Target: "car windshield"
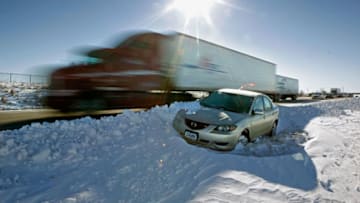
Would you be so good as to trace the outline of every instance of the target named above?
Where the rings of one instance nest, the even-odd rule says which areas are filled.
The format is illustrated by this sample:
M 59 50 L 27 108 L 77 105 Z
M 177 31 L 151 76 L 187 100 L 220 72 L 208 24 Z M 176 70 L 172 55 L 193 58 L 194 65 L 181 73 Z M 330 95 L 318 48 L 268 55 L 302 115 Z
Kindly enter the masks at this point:
M 223 109 L 223 110 L 235 112 L 240 113 L 248 113 L 250 110 L 252 102 L 254 98 L 249 96 L 233 94 L 221 92 L 214 92 L 207 97 L 201 100 L 200 103 L 203 106 L 212 108 Z

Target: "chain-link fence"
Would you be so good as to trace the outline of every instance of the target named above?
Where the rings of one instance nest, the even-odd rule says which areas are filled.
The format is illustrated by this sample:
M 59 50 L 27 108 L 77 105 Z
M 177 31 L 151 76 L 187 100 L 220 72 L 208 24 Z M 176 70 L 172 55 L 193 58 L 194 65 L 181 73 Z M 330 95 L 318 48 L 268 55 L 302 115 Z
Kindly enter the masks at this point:
M 47 77 L 43 75 L 29 74 L 10 73 L 6 73 L 0 72 L 0 82 L 16 83 L 20 83 L 35 84 L 45 85 L 49 82 L 48 81 Z

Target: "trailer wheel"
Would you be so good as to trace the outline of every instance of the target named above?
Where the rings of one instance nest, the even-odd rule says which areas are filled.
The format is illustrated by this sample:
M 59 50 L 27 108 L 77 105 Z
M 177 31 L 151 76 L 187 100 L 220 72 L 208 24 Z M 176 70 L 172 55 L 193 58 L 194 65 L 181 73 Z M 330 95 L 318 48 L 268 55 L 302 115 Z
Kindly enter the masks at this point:
M 274 102 L 279 102 L 281 98 L 279 95 L 274 95 L 271 97 Z

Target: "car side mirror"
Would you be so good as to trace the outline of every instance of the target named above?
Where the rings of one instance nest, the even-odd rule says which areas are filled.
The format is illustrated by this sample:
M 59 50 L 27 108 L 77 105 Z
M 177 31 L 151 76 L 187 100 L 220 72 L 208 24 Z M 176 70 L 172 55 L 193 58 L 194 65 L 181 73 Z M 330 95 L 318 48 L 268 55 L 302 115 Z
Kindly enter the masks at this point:
M 263 111 L 259 109 L 254 109 L 252 112 L 253 115 L 264 115 L 264 111 Z

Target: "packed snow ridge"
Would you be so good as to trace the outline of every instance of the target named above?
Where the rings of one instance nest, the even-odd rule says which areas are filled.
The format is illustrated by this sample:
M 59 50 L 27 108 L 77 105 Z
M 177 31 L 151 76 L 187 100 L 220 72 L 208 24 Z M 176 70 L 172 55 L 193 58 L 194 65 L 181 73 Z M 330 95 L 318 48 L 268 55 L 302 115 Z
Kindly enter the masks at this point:
M 287 106 L 280 106 L 280 119 L 277 137 L 261 138 L 246 146 L 239 145 L 233 152 L 220 152 L 187 144 L 172 127 L 172 120 L 179 109 L 199 109 L 199 102 L 174 103 L 169 106 L 162 106 L 136 113 L 127 110 L 122 114 L 95 119 L 87 117 L 69 121 L 57 121 L 53 123 L 36 123 L 11 131 L 0 131 L 0 202 L 188 202 L 356 202 L 360 200 L 360 99 L 345 99 L 341 100 Z

